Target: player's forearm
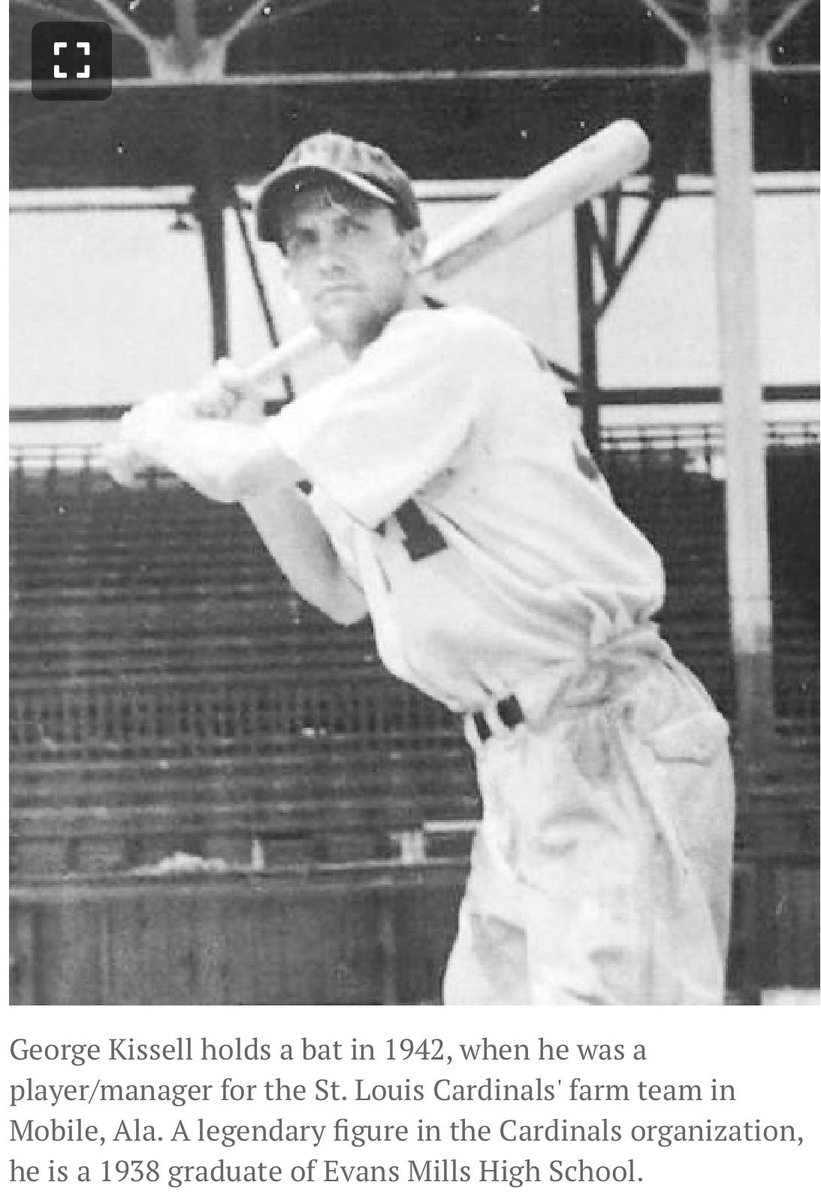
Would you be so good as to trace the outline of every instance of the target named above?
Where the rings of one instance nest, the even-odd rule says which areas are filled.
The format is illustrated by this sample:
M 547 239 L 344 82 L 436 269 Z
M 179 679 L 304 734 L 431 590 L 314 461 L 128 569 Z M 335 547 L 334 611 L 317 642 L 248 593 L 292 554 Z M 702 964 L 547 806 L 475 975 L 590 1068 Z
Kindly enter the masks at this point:
M 196 418 L 158 407 L 151 411 L 144 405 L 126 425 L 124 432 L 128 446 L 163 466 L 216 502 L 242 502 L 268 549 L 298 593 L 336 621 L 345 624 L 361 619 L 367 612 L 363 596 L 346 576 L 324 529 L 295 485 L 305 473 L 277 447 L 275 418 L 249 425 L 224 420 Z
M 300 470 L 278 450 L 271 421 L 248 425 L 225 420 L 203 419 L 160 409 L 149 412 L 146 405 L 123 427 L 126 444 L 150 460 L 160 464 L 209 498 L 225 503 L 243 501 L 245 497 L 261 487 L 289 485 L 300 477 Z
M 305 599 L 340 624 L 351 624 L 363 618 L 368 612 L 364 596 L 345 574 L 328 535 L 303 496 L 295 487 L 274 485 L 257 491 L 243 500 L 243 505 L 268 549 L 295 590 Z

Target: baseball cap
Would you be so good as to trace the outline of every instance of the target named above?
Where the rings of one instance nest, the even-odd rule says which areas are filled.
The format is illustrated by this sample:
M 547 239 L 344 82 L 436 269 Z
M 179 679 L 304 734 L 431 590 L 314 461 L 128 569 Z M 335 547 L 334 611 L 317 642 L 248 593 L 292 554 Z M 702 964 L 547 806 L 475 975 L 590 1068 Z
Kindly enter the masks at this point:
M 261 182 L 256 205 L 257 234 L 260 240 L 280 242 L 279 222 L 284 201 L 299 191 L 300 187 L 313 178 L 325 176 L 342 181 L 355 190 L 394 209 L 402 226 L 408 229 L 417 228 L 421 223 L 420 212 L 410 179 L 382 149 L 334 132 L 325 132 L 301 141 L 274 171 Z

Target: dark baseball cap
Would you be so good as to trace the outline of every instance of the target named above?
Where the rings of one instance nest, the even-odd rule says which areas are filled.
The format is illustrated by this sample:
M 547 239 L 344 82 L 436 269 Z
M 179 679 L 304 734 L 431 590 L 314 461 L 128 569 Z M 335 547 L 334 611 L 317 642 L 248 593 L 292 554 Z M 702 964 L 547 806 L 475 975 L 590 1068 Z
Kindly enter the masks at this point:
M 256 204 L 257 233 L 260 240 L 280 243 L 280 222 L 282 209 L 286 200 L 312 181 L 324 177 L 342 181 L 356 191 L 392 208 L 403 228 L 412 229 L 421 225 L 420 211 L 410 179 L 382 149 L 334 132 L 324 132 L 300 142 L 274 171 L 261 182 Z

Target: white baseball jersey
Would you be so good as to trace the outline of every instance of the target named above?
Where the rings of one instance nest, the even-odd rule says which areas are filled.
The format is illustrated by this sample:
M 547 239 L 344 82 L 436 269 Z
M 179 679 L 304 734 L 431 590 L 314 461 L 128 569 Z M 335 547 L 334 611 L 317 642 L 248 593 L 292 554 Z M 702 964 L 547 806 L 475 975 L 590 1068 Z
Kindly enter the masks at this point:
M 314 485 L 310 501 L 371 612 L 380 656 L 391 671 L 458 711 L 483 711 L 490 737 L 468 716 L 464 728 L 475 754 L 484 809 L 443 992 L 448 1004 L 721 1003 L 731 878 L 732 784 L 725 723 L 684 667 L 676 664 L 648 621 L 664 599 L 662 567 L 653 549 L 616 507 L 583 444 L 577 423 L 554 379 L 540 370 L 524 340 L 503 322 L 465 307 L 401 312 L 346 373 L 299 399 L 276 419 L 280 443 Z M 513 693 L 526 719 L 509 727 L 495 702 Z
M 275 418 L 279 443 L 312 482 L 311 502 L 351 579 L 362 589 L 371 613 L 379 654 L 389 670 L 458 712 L 474 709 L 515 690 L 521 679 L 584 657 L 587 651 L 644 623 L 663 603 L 663 572 L 658 555 L 615 505 L 580 436 L 577 421 L 554 378 L 540 369 L 522 336 L 499 319 L 462 305 L 443 309 L 402 311 L 347 371 L 301 397 Z

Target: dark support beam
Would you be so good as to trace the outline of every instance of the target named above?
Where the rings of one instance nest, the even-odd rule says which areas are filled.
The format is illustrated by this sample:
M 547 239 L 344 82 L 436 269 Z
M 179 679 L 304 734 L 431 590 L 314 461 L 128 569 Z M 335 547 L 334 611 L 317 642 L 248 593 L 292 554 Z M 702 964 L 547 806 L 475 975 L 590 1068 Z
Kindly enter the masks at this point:
M 229 355 L 228 309 L 225 242 L 224 210 L 230 202 L 233 188 L 223 171 L 218 140 L 219 123 L 218 100 L 215 94 L 205 93 L 193 132 L 199 140 L 199 178 L 192 198 L 191 211 L 200 224 L 211 309 L 212 339 L 212 353 L 214 360 Z
M 190 69 L 196 61 L 201 49 L 197 15 L 197 0 L 174 0 L 176 38 L 180 61 L 186 69 Z
M 600 253 L 606 281 L 610 285 L 616 273 L 621 206 L 621 191 L 618 187 L 606 192 L 604 197 L 605 217 L 605 228 Z
M 598 318 L 596 310 L 594 272 L 594 248 L 598 234 L 592 206 L 588 203 L 576 208 L 574 213 L 575 231 L 579 354 L 579 378 L 582 414 L 582 432 L 589 449 L 595 455 L 599 452 L 600 441 L 597 324 Z
M 211 309 L 212 355 L 215 360 L 229 355 L 228 315 L 224 218 L 224 192 L 215 179 L 204 179 L 196 192 L 192 206 L 200 224 Z
M 279 346 L 280 342 L 272 309 L 268 298 L 252 239 L 246 223 L 241 200 L 234 191 L 233 205 L 250 272 L 270 341 L 273 347 Z M 291 377 L 288 372 L 283 372 L 282 379 L 286 398 L 289 402 L 294 399 L 295 393 Z
M 616 252 L 615 238 L 617 233 L 612 220 L 612 212 L 614 204 L 618 208 L 620 197 L 618 190 L 606 194 L 603 200 L 605 208 L 605 224 L 602 230 L 592 203 L 587 206 L 590 214 L 587 230 L 591 243 L 591 252 L 594 260 L 598 261 L 605 282 L 609 283 L 613 277 Z

